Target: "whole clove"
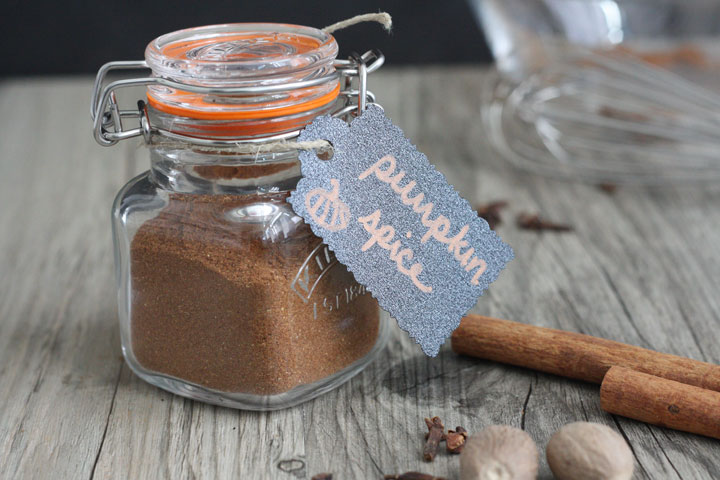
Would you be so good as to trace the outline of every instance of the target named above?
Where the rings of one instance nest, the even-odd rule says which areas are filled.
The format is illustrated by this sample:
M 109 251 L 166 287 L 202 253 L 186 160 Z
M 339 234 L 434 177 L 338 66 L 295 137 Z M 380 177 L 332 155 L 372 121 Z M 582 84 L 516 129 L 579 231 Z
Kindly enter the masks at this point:
M 332 480 L 333 478 L 333 474 L 331 473 L 320 473 L 315 475 L 310 479 L 313 480 Z
M 527 230 L 542 231 L 548 231 L 565 232 L 572 231 L 572 227 L 566 224 L 556 223 L 542 219 L 538 214 L 522 213 L 517 216 L 516 222 L 519 228 Z
M 437 453 L 439 442 L 445 439 L 445 428 L 438 416 L 431 419 L 427 418 L 424 419 L 428 429 L 428 433 L 426 437 L 426 442 L 423 451 L 423 457 L 425 461 L 433 461 Z
M 460 454 L 462 451 L 466 440 L 468 436 L 468 431 L 459 425 L 455 430 L 449 430 L 446 436 L 446 448 L 449 453 L 456 454 Z
M 617 190 L 618 186 L 616 184 L 608 183 L 600 183 L 602 184 L 598 184 L 598 188 L 604 192 L 608 194 L 614 194 Z
M 396 475 L 385 475 L 384 478 L 386 480 L 447 480 L 443 477 L 437 477 L 432 475 L 419 472 L 407 472 L 402 474 Z
M 498 226 L 502 223 L 500 213 L 500 211 L 508 205 L 508 201 L 497 201 L 475 206 L 478 216 L 484 219 L 488 222 L 490 228 L 494 230 L 496 226 Z

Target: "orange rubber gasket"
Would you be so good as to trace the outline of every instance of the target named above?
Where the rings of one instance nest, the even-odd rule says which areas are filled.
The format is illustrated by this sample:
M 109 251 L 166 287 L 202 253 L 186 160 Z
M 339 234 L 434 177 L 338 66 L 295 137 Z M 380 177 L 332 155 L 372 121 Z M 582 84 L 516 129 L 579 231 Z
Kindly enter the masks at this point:
M 154 97 L 150 91 L 147 92 L 148 103 L 155 109 L 172 115 L 205 120 L 229 120 L 262 119 L 291 115 L 315 109 L 335 101 L 340 92 L 340 82 L 337 86 L 329 93 L 303 103 L 284 107 L 261 110 L 249 110 L 243 111 L 233 110 L 225 111 L 221 110 L 209 111 L 170 105 Z M 202 95 L 190 92 L 177 92 L 173 95 L 189 97 L 184 100 L 190 105 L 222 107 L 222 104 L 204 102 Z M 228 104 L 229 108 L 237 105 Z
M 280 133 L 300 128 L 312 121 L 312 117 L 303 122 L 296 119 L 275 121 L 275 122 L 243 124 L 231 124 L 195 125 L 193 128 L 199 132 L 195 134 L 189 134 L 189 136 L 194 136 L 203 137 L 198 133 L 201 131 L 210 136 L 235 136 L 260 135 Z

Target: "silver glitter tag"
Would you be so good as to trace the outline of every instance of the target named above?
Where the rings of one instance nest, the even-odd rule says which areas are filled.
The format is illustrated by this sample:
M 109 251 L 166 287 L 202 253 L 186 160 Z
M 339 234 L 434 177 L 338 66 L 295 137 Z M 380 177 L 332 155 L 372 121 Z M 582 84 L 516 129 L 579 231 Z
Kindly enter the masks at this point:
M 422 348 L 427 355 L 435 356 L 446 339 L 459 324 L 461 318 L 513 257 L 513 252 L 455 190 L 378 107 L 372 105 L 349 125 L 344 121 L 327 116 L 319 117 L 302 132 L 298 141 L 323 139 L 332 143 L 335 155 L 329 160 L 320 160 L 313 151 L 301 152 L 300 158 L 303 177 L 289 200 L 295 210 L 327 244 L 337 257 L 372 294 Z

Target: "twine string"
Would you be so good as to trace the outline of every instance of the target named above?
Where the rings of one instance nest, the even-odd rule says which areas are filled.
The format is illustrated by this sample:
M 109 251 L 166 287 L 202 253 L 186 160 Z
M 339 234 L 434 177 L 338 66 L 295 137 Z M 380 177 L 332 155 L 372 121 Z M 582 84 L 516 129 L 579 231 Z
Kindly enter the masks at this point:
M 287 141 L 283 140 L 259 144 L 252 144 L 237 142 L 232 151 L 242 154 L 253 154 L 257 155 L 263 153 L 278 153 L 296 150 L 316 150 L 320 153 L 328 152 L 332 152 L 332 144 L 326 140 L 318 139 L 320 140 L 302 141 Z
M 331 143 L 325 140 L 297 141 L 279 141 L 257 144 L 252 144 L 237 142 L 234 151 L 241 154 L 253 154 L 257 156 L 262 153 L 277 153 L 295 150 L 316 150 L 320 154 L 325 153 L 332 154 L 333 148 Z M 392 18 L 387 12 L 378 12 L 358 15 L 325 27 L 321 31 L 330 34 L 334 32 L 360 23 L 369 22 L 376 22 L 381 24 L 385 30 L 390 31 L 392 24 Z
M 329 34 L 356 24 L 366 22 L 376 22 L 381 24 L 386 31 L 390 31 L 392 26 L 392 18 L 387 12 L 379 12 L 377 13 L 371 13 L 358 15 L 342 21 L 330 25 L 323 28 L 322 31 Z

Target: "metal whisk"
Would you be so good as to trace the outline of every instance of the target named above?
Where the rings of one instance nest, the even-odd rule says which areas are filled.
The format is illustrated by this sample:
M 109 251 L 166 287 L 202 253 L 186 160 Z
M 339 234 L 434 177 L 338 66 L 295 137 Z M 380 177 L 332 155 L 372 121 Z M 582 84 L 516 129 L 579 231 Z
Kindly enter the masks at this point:
M 672 72 L 655 66 L 625 52 L 574 51 L 531 74 L 519 83 L 495 75 L 484 90 L 484 121 L 493 145 L 507 158 L 522 167 L 553 175 L 578 177 L 598 182 L 662 184 L 671 182 L 720 180 L 720 96 Z

